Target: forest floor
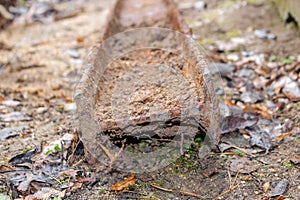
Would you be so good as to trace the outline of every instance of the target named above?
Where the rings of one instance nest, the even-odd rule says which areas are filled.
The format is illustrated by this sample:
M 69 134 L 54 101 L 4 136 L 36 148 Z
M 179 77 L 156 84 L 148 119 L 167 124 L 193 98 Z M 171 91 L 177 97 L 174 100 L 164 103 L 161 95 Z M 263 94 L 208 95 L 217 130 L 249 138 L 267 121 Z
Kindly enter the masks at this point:
M 193 37 L 204 50 L 207 56 L 207 60 L 219 69 L 223 83 L 217 91 L 223 106 L 227 108 L 226 119 L 231 122 L 223 126 L 222 143 L 223 153 L 211 153 L 203 158 L 198 158 L 198 151 L 192 148 L 172 164 L 162 169 L 147 173 L 135 174 L 132 180 L 127 179 L 128 187 L 121 191 L 112 191 L 111 186 L 129 177 L 130 173 L 113 171 L 109 173 L 102 173 L 102 166 L 92 166 L 83 159 L 75 163 L 66 162 L 58 167 L 53 167 L 50 161 L 39 163 L 35 156 L 42 154 L 40 148 L 60 139 L 65 135 L 74 137 L 76 126 L 74 114 L 76 108 L 73 100 L 74 88 L 81 75 L 81 68 L 87 55 L 102 31 L 111 4 L 107 1 L 93 1 L 65 1 L 54 6 L 64 17 L 42 17 L 38 22 L 31 14 L 21 17 L 8 27 L 0 31 L 0 195 L 0 199 L 19 198 L 33 199 L 55 197 L 59 199 L 276 199 L 299 199 L 300 194 L 300 34 L 294 22 L 286 23 L 280 19 L 275 7 L 269 1 L 249 0 L 202 1 L 207 6 L 201 7 L 192 0 L 180 1 L 179 8 L 184 18 L 193 31 Z M 54 146 L 49 154 L 66 153 L 64 149 Z M 42 166 L 45 170 L 40 174 L 31 172 Z M 256 121 L 253 125 L 253 119 L 244 113 L 252 113 Z

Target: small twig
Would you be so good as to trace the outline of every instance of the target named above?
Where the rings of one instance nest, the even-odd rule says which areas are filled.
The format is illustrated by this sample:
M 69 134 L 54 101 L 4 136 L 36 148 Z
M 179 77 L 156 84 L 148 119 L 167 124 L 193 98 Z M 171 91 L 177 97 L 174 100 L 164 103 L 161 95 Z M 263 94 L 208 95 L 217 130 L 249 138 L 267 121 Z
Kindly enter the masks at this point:
M 101 144 L 99 144 L 102 149 L 106 154 L 109 158 L 111 161 L 113 158 L 113 156 L 105 146 L 100 143 Z
M 238 187 L 238 185 L 236 185 L 232 187 L 220 194 L 213 199 L 214 200 L 216 200 L 225 195 L 229 193 Z
M 181 137 L 180 146 L 180 155 L 184 155 L 183 146 L 184 141 L 184 137 L 183 133 L 181 133 Z
M 125 147 L 124 143 L 123 142 L 122 146 L 117 154 L 115 154 L 111 160 L 109 170 L 110 172 L 114 163 L 117 159 L 119 156 L 123 151 Z
M 102 149 L 106 154 L 109 158 L 110 159 L 110 163 L 109 168 L 107 172 L 107 173 L 111 171 L 112 169 L 112 167 L 114 163 L 119 156 L 123 151 L 125 147 L 124 143 L 123 143 L 121 148 L 120 148 L 119 152 L 114 155 L 112 155 L 109 151 L 104 145 L 100 144 L 100 146 Z
M 31 171 L 31 169 L 13 169 L 15 170 L 12 170 L 8 171 L 10 170 L 6 171 L 0 171 L 0 174 L 10 173 L 23 172 Z
M 150 200 L 161 200 L 159 198 L 151 197 L 144 196 L 140 196 L 139 199 Z
M 155 138 L 156 139 L 151 138 L 149 139 L 157 141 L 162 142 L 160 141 L 165 142 L 178 142 L 171 139 Z
M 151 184 L 149 185 L 155 188 L 166 192 L 175 193 L 181 193 L 179 194 L 195 197 L 200 199 L 204 199 L 204 197 L 200 195 L 194 193 L 182 191 L 178 191 L 170 189 L 167 189 L 160 186 L 158 186 L 154 184 Z
M 233 184 L 234 185 L 236 181 L 239 174 L 239 172 L 237 172 L 233 181 L 232 183 L 231 173 L 230 175 L 230 170 L 226 171 L 228 172 L 229 184 L 231 188 Z
M 158 198 L 148 196 L 145 194 L 133 191 L 125 190 L 121 192 L 125 193 L 123 192 L 136 194 L 140 195 L 139 198 L 139 199 L 152 200 L 161 200 Z
M 80 165 L 80 164 L 85 160 L 81 159 L 79 161 L 72 165 L 72 167 L 76 167 Z
M 193 193 L 183 191 L 179 191 L 179 193 L 184 195 L 191 196 L 201 199 L 204 199 L 204 197 L 200 195 Z
M 229 180 L 229 184 L 231 188 L 232 186 L 232 180 L 229 168 L 227 171 Z
M 236 174 L 235 179 L 234 177 L 233 186 L 235 184 L 239 174 L 239 170 Z
M 129 193 L 141 195 L 146 196 L 145 194 L 139 192 L 127 190 L 123 190 L 122 193 Z
M 232 147 L 233 148 L 234 148 L 242 152 L 242 153 L 246 153 L 245 154 L 250 156 L 255 160 L 263 164 L 268 165 L 270 164 L 266 162 L 258 159 L 257 157 L 256 159 L 256 156 L 250 153 L 244 149 L 242 148 L 227 142 L 223 142 L 225 143 Z
M 212 152 L 212 154 L 216 154 L 227 155 L 234 155 L 234 152 L 219 152 L 221 153 L 216 152 Z
M 0 13 L 4 19 L 9 20 L 11 20 L 15 17 L 9 12 L 8 12 L 4 6 L 0 4 Z
M 228 142 L 225 142 L 225 143 L 233 148 L 234 148 L 242 152 L 243 153 L 244 153 L 254 158 L 256 156 L 250 153 L 246 150 L 242 148 L 232 144 Z
M 42 173 L 43 173 L 51 178 L 57 182 L 61 185 L 63 185 L 63 184 L 60 180 L 49 173 L 43 171 Z
M 173 190 L 164 188 L 154 184 L 151 184 L 149 185 L 157 189 L 167 192 L 172 192 L 170 193 L 175 192 Z

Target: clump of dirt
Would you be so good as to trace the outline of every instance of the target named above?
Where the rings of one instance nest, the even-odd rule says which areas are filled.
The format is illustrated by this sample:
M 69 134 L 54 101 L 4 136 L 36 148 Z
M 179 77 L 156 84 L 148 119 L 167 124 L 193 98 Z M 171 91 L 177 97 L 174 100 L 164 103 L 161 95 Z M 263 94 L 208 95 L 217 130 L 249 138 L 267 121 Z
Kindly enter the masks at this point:
M 106 71 L 102 76 L 97 88 L 96 100 L 97 102 L 96 112 L 99 117 L 99 122 L 109 121 L 111 123 L 116 122 L 122 124 L 123 128 L 131 121 L 131 124 L 140 124 L 163 120 L 168 121 L 179 116 L 185 117 L 183 111 L 189 109 L 198 109 L 204 101 L 204 95 L 201 95 L 199 87 L 203 87 L 189 77 L 185 77 L 184 72 L 189 69 L 188 62 L 179 56 L 171 53 L 158 50 L 139 50 L 131 53 L 111 63 L 106 69 Z M 101 129 L 105 130 L 110 127 L 104 125 Z M 160 119 L 162 115 L 166 116 Z

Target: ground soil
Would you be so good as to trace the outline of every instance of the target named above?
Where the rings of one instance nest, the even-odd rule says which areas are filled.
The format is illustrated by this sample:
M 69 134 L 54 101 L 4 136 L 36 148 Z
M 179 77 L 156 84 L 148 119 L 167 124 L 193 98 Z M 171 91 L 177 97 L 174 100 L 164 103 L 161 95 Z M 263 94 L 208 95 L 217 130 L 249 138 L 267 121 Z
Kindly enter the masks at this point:
M 0 128 L 14 127 L 20 125 L 29 125 L 30 132 L 0 141 L 0 164 L 6 164 L 11 157 L 29 151 L 42 143 L 49 143 L 76 128 L 73 111 L 67 109 L 66 104 L 73 103 L 74 88 L 81 75 L 81 67 L 88 53 L 102 31 L 110 5 L 109 1 L 88 1 L 80 5 L 84 9 L 75 16 L 47 24 L 33 23 L 28 25 L 20 24 L 14 24 L 0 32 L 0 98 L 20 100 L 21 104 L 15 107 L 0 106 L 0 113 L 8 113 L 14 111 L 25 113 L 32 117 L 32 121 L 18 122 L 1 122 Z M 129 173 L 115 171 L 108 173 L 102 173 L 99 167 L 85 163 L 76 167 L 100 181 L 93 185 L 85 185 L 69 194 L 65 199 L 140 199 L 200 199 L 187 194 L 180 194 L 179 190 L 200 195 L 205 199 L 260 199 L 269 195 L 279 181 L 285 178 L 290 182 L 284 195 L 288 199 L 299 199 L 300 193 L 300 179 L 299 164 L 290 164 L 290 156 L 299 155 L 300 150 L 299 119 L 299 109 L 294 102 L 289 110 L 283 110 L 283 113 L 276 113 L 275 117 L 281 120 L 291 119 L 294 128 L 291 136 L 277 143 L 267 154 L 263 153 L 256 154 L 256 158 L 249 161 L 251 166 L 255 169 L 248 173 L 237 173 L 229 170 L 228 163 L 242 156 L 234 153 L 210 153 L 203 158 L 198 158 L 197 143 L 183 156 L 165 168 L 149 173 L 136 174 L 136 184 L 130 187 L 128 192 L 113 192 L 109 190 L 110 186 L 128 177 Z M 268 57 L 275 56 L 280 59 L 292 56 L 297 58 L 300 54 L 300 36 L 293 24 L 286 25 L 279 17 L 275 7 L 268 1 L 244 1 L 240 0 L 212 1 L 206 0 L 207 6 L 203 11 L 191 9 L 181 11 L 184 18 L 193 30 L 194 36 L 200 45 L 204 47 L 209 59 L 219 59 L 231 62 L 225 56 L 238 54 L 242 51 L 262 53 Z M 255 39 L 233 51 L 218 52 L 214 47 L 216 41 L 229 41 L 234 37 L 252 37 L 254 29 L 268 29 L 277 36 L 276 40 L 265 40 Z M 155 188 L 150 184 L 155 184 L 166 189 L 171 189 L 176 192 L 165 191 Z M 74 48 L 80 55 L 72 57 L 68 51 Z M 70 6 L 77 6 L 75 2 L 64 2 Z M 267 190 L 262 186 L 271 183 Z M 7 188 L 3 186 L 0 190 L 6 192 Z M 180 3 L 194 1 L 186 0 Z M 54 188 L 60 188 L 58 183 Z

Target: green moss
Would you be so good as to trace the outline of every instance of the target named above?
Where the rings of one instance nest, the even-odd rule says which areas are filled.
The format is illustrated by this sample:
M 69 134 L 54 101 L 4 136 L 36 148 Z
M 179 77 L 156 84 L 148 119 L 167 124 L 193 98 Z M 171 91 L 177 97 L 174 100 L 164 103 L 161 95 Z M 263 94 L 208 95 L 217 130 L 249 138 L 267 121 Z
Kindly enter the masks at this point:
M 129 146 L 126 147 L 126 150 L 132 153 L 134 153 L 134 148 L 133 147 L 129 145 Z
M 293 164 L 289 163 L 283 163 L 282 165 L 287 168 L 293 168 L 295 166 Z
M 140 142 L 138 145 L 140 150 L 143 151 L 144 151 L 144 150 L 146 147 L 146 143 L 144 142 Z
M 175 175 L 179 173 L 179 170 L 177 169 L 172 169 L 171 172 L 174 176 Z

